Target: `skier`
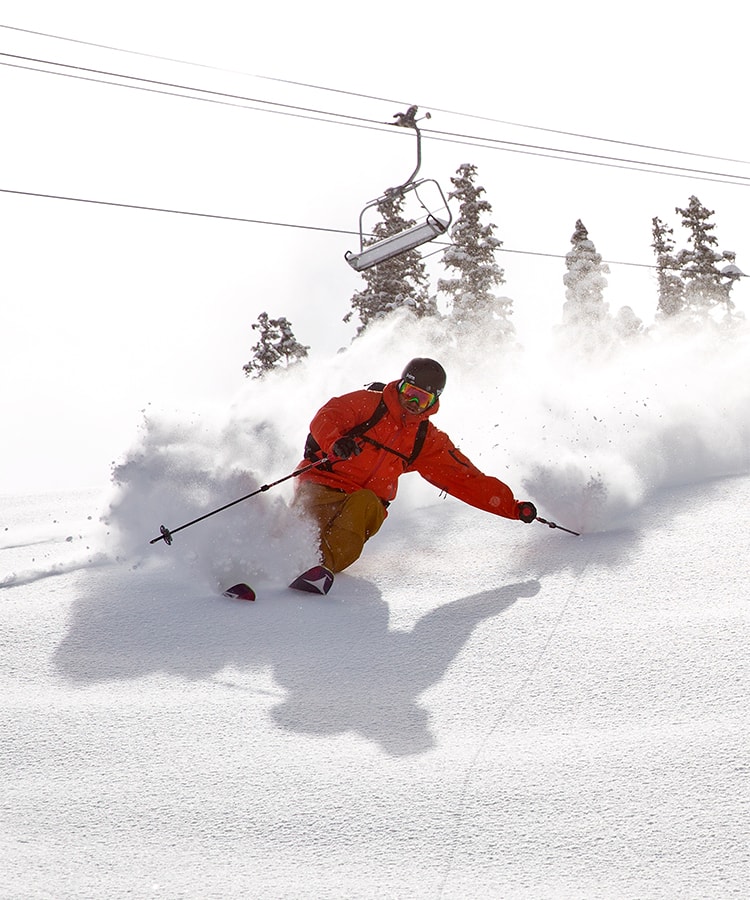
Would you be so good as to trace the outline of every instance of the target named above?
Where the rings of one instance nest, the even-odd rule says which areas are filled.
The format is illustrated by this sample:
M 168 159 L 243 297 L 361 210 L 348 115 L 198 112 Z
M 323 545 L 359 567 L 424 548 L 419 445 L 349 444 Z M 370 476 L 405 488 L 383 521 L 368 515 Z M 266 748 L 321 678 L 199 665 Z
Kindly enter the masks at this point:
M 439 398 L 446 384 L 446 373 L 438 361 L 419 357 L 408 362 L 399 380 L 331 398 L 313 417 L 305 450 L 305 460 L 299 467 L 326 460 L 299 475 L 294 503 L 318 525 L 321 562 L 292 582 L 292 588 L 326 594 L 333 583 L 334 574 L 347 568 L 361 555 L 365 542 L 378 532 L 387 515 L 387 508 L 396 496 L 398 478 L 406 472 L 416 471 L 431 484 L 474 507 L 508 518 L 530 523 L 536 518 L 537 510 L 530 501 L 516 501 L 510 488 L 498 479 L 484 474 L 454 446 L 449 437 L 429 421 L 439 408 Z

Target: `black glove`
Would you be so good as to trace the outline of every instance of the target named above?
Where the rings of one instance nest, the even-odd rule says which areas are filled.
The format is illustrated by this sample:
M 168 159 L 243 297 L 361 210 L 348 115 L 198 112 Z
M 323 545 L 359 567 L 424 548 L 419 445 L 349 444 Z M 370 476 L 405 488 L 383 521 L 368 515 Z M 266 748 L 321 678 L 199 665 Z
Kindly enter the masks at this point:
M 348 459 L 353 456 L 358 456 L 361 452 L 361 448 L 353 437 L 347 436 L 340 438 L 332 445 L 332 454 L 340 459 Z
M 533 503 L 526 501 L 521 501 L 517 503 L 518 517 L 523 523 L 532 523 L 537 517 L 537 510 Z

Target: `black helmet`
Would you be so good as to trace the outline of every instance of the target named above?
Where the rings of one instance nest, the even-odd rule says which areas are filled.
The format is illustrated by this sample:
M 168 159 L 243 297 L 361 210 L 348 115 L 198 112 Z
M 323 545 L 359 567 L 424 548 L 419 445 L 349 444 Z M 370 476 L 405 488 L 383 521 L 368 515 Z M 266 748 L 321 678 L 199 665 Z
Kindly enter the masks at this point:
M 423 389 L 434 393 L 439 397 L 445 386 L 447 376 L 442 366 L 434 360 L 427 358 L 415 358 L 410 361 L 403 371 L 401 378 L 406 381 Z

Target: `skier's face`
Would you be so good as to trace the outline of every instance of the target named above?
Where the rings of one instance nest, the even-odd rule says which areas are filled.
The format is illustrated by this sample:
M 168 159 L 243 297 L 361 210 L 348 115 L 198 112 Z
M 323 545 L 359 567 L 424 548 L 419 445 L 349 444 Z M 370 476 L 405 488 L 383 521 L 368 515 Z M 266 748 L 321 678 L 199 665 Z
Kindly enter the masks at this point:
M 435 393 L 425 390 L 403 379 L 398 387 L 399 399 L 402 408 L 408 412 L 416 415 L 422 413 L 436 402 L 437 396 Z

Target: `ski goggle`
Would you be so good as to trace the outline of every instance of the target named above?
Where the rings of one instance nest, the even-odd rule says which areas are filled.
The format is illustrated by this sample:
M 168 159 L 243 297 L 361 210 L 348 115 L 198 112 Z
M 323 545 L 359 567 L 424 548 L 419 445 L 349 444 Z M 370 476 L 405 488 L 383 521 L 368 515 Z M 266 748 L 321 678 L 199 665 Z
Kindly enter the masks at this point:
M 402 398 L 406 405 L 422 412 L 431 406 L 436 402 L 438 394 L 423 389 L 402 379 L 398 387 L 399 396 Z

